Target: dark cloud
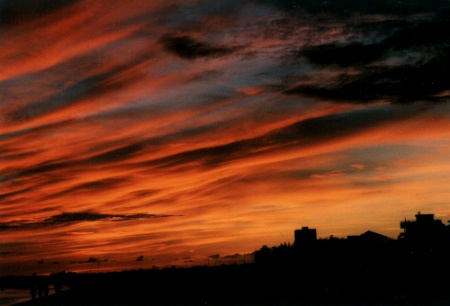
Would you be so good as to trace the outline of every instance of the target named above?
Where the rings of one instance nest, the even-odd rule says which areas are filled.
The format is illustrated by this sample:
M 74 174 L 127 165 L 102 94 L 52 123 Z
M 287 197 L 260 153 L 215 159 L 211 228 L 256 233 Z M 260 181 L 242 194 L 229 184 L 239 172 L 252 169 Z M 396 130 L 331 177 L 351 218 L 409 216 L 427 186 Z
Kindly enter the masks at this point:
M 146 146 L 145 142 L 139 142 L 124 146 L 120 148 L 113 149 L 107 152 L 99 154 L 90 158 L 86 160 L 87 163 L 98 164 L 108 163 L 122 160 L 126 159 L 139 152 L 143 150 Z
M 87 261 L 88 263 L 99 262 L 104 261 L 108 261 L 107 259 L 103 260 L 100 260 L 94 257 L 90 257 Z
M 54 95 L 44 100 L 19 107 L 9 113 L 6 117 L 12 122 L 29 120 L 67 107 L 83 101 L 88 98 L 93 98 L 109 92 L 112 92 L 124 87 L 129 83 L 133 82 L 133 78 L 126 80 L 117 80 L 116 78 L 118 73 L 127 68 L 122 68 L 120 69 L 114 69 L 108 72 L 90 76 L 76 82 L 70 86 L 59 91 Z
M 7 181 L 23 177 L 60 172 L 79 167 L 84 167 L 92 165 L 101 165 L 107 163 L 111 163 L 124 160 L 133 156 L 143 150 L 147 144 L 147 141 L 143 141 L 128 145 L 84 159 L 78 160 L 69 160 L 62 162 L 59 160 L 51 160 L 31 166 L 26 169 L 8 169 L 0 179 L 0 181 Z M 116 184 L 120 182 L 116 181 L 107 180 L 105 181 L 92 182 L 87 185 L 76 186 L 71 190 L 66 190 L 65 192 L 77 191 L 89 189 L 91 190 L 97 187 L 107 187 L 106 185 Z
M 89 157 L 85 159 L 75 160 L 68 160 L 63 162 L 59 160 L 49 160 L 29 167 L 25 169 L 5 169 L 2 177 L 0 177 L 0 181 L 8 181 L 19 178 L 30 176 L 55 173 L 72 169 L 94 165 L 101 165 L 107 163 L 111 163 L 127 159 L 142 151 L 152 140 L 146 140 L 144 141 L 131 144 Z M 104 181 L 99 181 L 88 183 L 85 185 L 76 186 L 70 190 L 66 190 L 65 192 L 99 189 L 103 187 L 104 190 L 108 185 L 121 183 L 115 179 L 108 179 Z M 64 177 L 59 177 L 61 181 Z
M 416 13 L 424 13 L 448 7 L 448 0 L 437 0 L 432 2 L 424 0 L 404 0 L 396 1 L 386 0 L 372 1 L 368 0 L 364 1 L 340 0 L 250 0 L 255 3 L 270 5 L 278 9 L 291 13 L 305 12 L 313 14 L 318 14 L 322 13 L 343 16 L 347 16 L 353 14 L 395 14 L 400 15 Z
M 104 214 L 92 212 L 77 212 L 71 213 L 65 212 L 60 214 L 52 216 L 39 222 L 32 222 L 25 220 L 13 221 L 0 224 L 0 230 L 17 229 L 17 230 L 24 229 L 33 229 L 51 226 L 62 226 L 82 222 L 107 221 L 126 221 L 142 219 L 152 219 L 172 217 L 174 215 L 162 215 L 141 213 L 128 215 L 124 214 Z
M 30 152 L 26 152 L 14 154 L 1 154 L 0 152 L 0 159 L 5 160 L 3 161 L 12 160 L 21 160 L 25 158 L 31 157 L 36 155 L 40 152 L 36 151 L 28 151 Z
M 170 143 L 179 141 L 201 135 L 206 135 L 210 133 L 219 132 L 223 127 L 223 121 L 211 124 L 184 128 L 184 129 L 173 133 L 162 135 L 157 137 L 145 138 L 139 141 L 128 144 L 121 147 L 112 149 L 108 151 L 93 156 L 83 161 L 83 163 L 100 165 L 102 164 L 125 160 L 137 155 L 149 147 L 156 149 L 157 147 L 162 148 L 166 145 L 170 145 Z M 124 139 L 124 143 L 130 140 Z
M 145 189 L 143 190 L 139 190 L 131 192 L 130 195 L 133 197 L 146 197 L 148 196 L 157 194 L 161 192 L 163 190 L 161 189 Z
M 120 185 L 124 182 L 128 181 L 128 179 L 124 177 L 120 177 L 118 178 L 109 178 L 101 180 L 93 181 L 77 185 L 65 191 L 67 193 L 83 191 L 81 192 L 94 192 L 100 190 L 106 190 L 114 188 Z
M 83 183 L 61 191 L 56 193 L 49 194 L 41 199 L 52 199 L 69 194 L 81 194 L 83 193 L 92 195 L 96 193 L 113 189 L 118 188 L 128 181 L 128 178 L 122 177 L 117 178 L 108 178 L 100 180 Z
M 106 262 L 110 261 L 108 259 L 104 259 L 102 260 L 95 257 L 90 257 L 86 260 L 78 261 L 73 261 L 69 263 L 73 264 L 77 264 L 92 263 L 97 263 Z
M 91 221 L 99 221 L 103 220 L 116 221 L 124 221 L 138 219 L 145 219 L 164 218 L 172 215 L 164 215 L 148 214 L 142 213 L 129 215 L 121 214 L 104 214 L 89 212 L 77 212 L 75 213 L 62 213 L 58 215 L 55 215 L 42 221 L 41 224 L 62 224 L 78 222 Z
M 385 49 L 392 49 L 395 56 L 406 52 L 415 52 L 421 54 L 420 60 L 425 61 L 436 58 L 445 62 L 443 63 L 448 63 L 448 52 L 450 37 L 449 31 L 443 30 L 450 27 L 450 20 L 448 16 L 450 13 L 450 8 L 442 12 L 437 12 L 434 17 L 418 21 L 407 22 L 397 30 L 392 31 L 391 35 L 387 35 L 386 38 L 378 43 Z
M 42 17 L 52 12 L 63 8 L 71 5 L 77 1 L 75 0 L 60 0 L 56 1 L 52 0 L 2 0 L 0 3 L 0 27 L 11 27 L 17 25 L 23 21 L 27 21 L 31 19 Z
M 394 121 L 398 121 L 408 118 L 417 114 L 422 110 L 421 106 L 413 107 L 406 109 L 398 107 L 393 106 L 389 107 L 380 107 L 308 119 L 293 124 L 273 131 L 261 136 L 250 139 L 234 142 L 224 145 L 199 149 L 188 151 L 151 161 L 141 166 L 162 167 L 177 167 L 191 163 L 197 166 L 200 165 L 208 167 L 212 167 L 235 160 L 251 157 L 275 150 L 293 147 L 299 148 L 316 144 L 347 136 Z
M 340 102 L 366 103 L 381 100 L 397 103 L 410 103 L 420 101 L 438 102 L 443 101 L 448 101 L 449 97 L 441 94 L 450 90 L 450 60 L 448 56 L 450 49 L 450 34 L 442 29 L 450 28 L 450 20 L 443 15 L 437 15 L 434 19 L 407 24 L 381 40 L 368 43 L 357 42 L 347 43 L 330 43 L 304 47 L 298 54 L 304 57 L 312 64 L 317 66 L 337 69 L 346 68 L 352 68 L 352 73 L 347 74 L 346 69 L 337 77 L 320 84 L 316 83 L 301 84 L 285 91 L 288 94 L 296 94 Z
M 23 254 L 20 252 L 14 252 L 6 251 L 4 252 L 0 252 L 0 255 L 8 255 Z
M 379 108 L 367 109 L 330 115 L 322 117 L 313 118 L 301 121 L 267 134 L 259 138 L 257 142 L 267 145 L 282 143 L 290 143 L 306 145 L 347 136 L 370 128 L 377 127 L 388 122 L 401 120 L 407 118 L 416 114 L 419 109 L 411 109 L 403 111 L 401 109 L 393 107 L 377 107 Z
M 303 146 L 338 137 L 344 136 L 386 121 L 398 119 L 399 111 L 391 108 L 391 113 L 376 108 L 370 110 L 310 119 L 276 130 L 259 137 L 233 142 L 223 145 L 187 151 L 142 163 L 135 164 L 134 166 L 146 168 L 151 167 L 172 167 L 183 166 L 189 163 L 198 163 L 204 166 L 213 166 L 230 161 L 249 157 L 288 146 Z M 124 160 L 141 153 L 154 139 L 144 139 L 144 140 L 82 160 L 69 161 L 63 162 L 59 160 L 45 162 L 19 171 L 10 170 L 1 178 L 2 182 L 23 177 L 45 174 L 58 173 L 88 166 L 94 164 L 101 164 Z M 290 93 L 298 93 L 319 96 L 323 98 L 329 96 L 333 101 L 354 98 L 358 95 L 359 101 L 371 101 L 377 94 L 379 98 L 384 94 L 381 81 L 377 80 L 370 72 L 366 76 L 347 80 L 347 85 L 339 84 L 335 87 L 319 88 L 312 86 L 292 89 Z M 70 192 L 89 192 L 116 187 L 125 182 L 127 178 L 113 178 L 102 181 L 83 183 L 68 190 L 62 191 L 59 195 Z M 414 98 L 422 87 L 415 85 L 410 96 Z M 433 86 L 445 86 L 444 82 L 435 82 Z M 417 82 L 421 82 L 420 75 L 416 75 Z M 413 71 L 407 74 L 414 78 Z M 433 83 L 433 78 L 425 81 Z M 364 120 L 361 121 L 359 116 L 363 116 Z M 436 70 L 431 66 L 428 70 Z M 395 90 L 391 84 L 391 91 Z M 406 116 L 410 114 L 405 110 Z M 414 80 L 409 80 L 411 85 Z M 410 111 L 416 111 L 413 107 Z M 56 195 L 50 195 L 52 199 Z M 406 72 L 396 72 L 402 74 Z M 156 141 L 164 141 L 160 139 Z
M 53 129 L 57 129 L 65 127 L 71 122 L 67 120 L 63 120 L 56 123 L 47 124 L 41 125 L 35 127 L 23 129 L 8 133 L 2 134 L 0 136 L 0 141 L 2 141 L 17 137 L 32 135 L 35 133 L 40 133 L 48 131 Z M 4 154 L 6 150 L 3 150 L 0 154 Z
M 230 54 L 236 51 L 240 47 L 233 47 L 219 46 L 209 45 L 205 43 L 200 42 L 189 36 L 179 36 L 172 34 L 166 34 L 160 38 L 159 42 L 163 45 L 165 50 L 170 53 L 174 54 L 184 59 L 193 60 L 200 58 L 217 57 L 225 56 Z
M 316 65 L 335 65 L 343 67 L 354 66 L 358 66 L 371 63 L 391 57 L 404 55 L 408 52 L 413 52 L 417 51 L 422 53 L 420 60 L 426 60 L 431 58 L 444 56 L 450 38 L 450 33 L 442 30 L 450 27 L 450 21 L 447 16 L 450 11 L 446 11 L 437 15 L 433 18 L 419 21 L 405 22 L 398 23 L 395 21 L 389 20 L 381 22 L 365 24 L 367 23 L 357 24 L 351 23 L 349 31 L 358 33 L 367 34 L 366 31 L 375 31 L 379 29 L 383 31 L 370 42 L 330 43 L 304 47 L 299 53 L 301 56 L 305 56 L 310 62 Z
M 17 178 L 36 175 L 47 173 L 57 172 L 68 168 L 74 165 L 70 161 L 65 162 L 55 161 L 48 161 L 46 162 L 38 164 L 26 169 L 15 172 L 10 170 L 11 173 L 7 174 L 0 178 L 0 182 L 3 181 L 8 181 Z
M 95 90 L 104 79 L 104 75 L 94 75 L 86 78 L 68 87 L 47 99 L 36 103 L 32 103 L 18 108 L 10 113 L 8 116 L 11 121 L 22 121 L 35 118 L 70 105 L 77 101 L 82 100 L 91 91 Z
M 129 85 L 134 84 L 140 76 L 139 72 L 129 72 L 135 67 L 143 63 L 154 55 L 148 52 L 140 51 L 127 58 L 122 62 L 115 63 L 109 70 L 94 73 L 91 68 L 100 66 L 104 61 L 105 57 L 113 55 L 122 44 L 127 44 L 134 36 L 104 45 L 99 49 L 94 49 L 75 57 L 45 69 L 22 75 L 0 82 L 0 89 L 5 90 L 5 95 L 11 99 L 22 96 L 25 89 L 27 97 L 32 97 L 29 103 L 14 108 L 6 114 L 5 118 L 13 123 L 28 120 L 72 106 L 90 99 L 96 98 L 119 91 Z M 54 94 L 49 96 L 45 93 L 39 92 L 43 88 Z M 58 76 L 58 80 L 54 81 L 54 76 Z M 124 73 L 127 77 L 122 77 Z
M 448 81 L 450 77 L 450 63 L 449 59 L 438 58 L 424 64 L 414 65 L 406 65 L 394 67 L 378 67 L 368 68 L 355 75 L 342 75 L 337 78 L 331 84 L 307 85 L 300 85 L 285 91 L 288 94 L 298 94 L 338 102 L 343 101 L 343 102 L 366 103 L 380 100 L 389 101 L 395 103 L 410 103 L 420 101 L 437 102 L 448 101 L 450 97 L 447 95 L 442 96 L 440 94 L 450 89 L 450 84 Z
M 139 261 L 137 262 L 142 261 L 144 260 L 144 256 L 142 255 L 138 257 L 137 257 L 135 261 Z
M 335 65 L 344 67 L 365 65 L 381 59 L 385 57 L 387 51 L 383 46 L 375 44 L 364 44 L 356 42 L 345 45 L 333 44 L 326 44 L 315 46 L 307 46 L 301 50 L 300 55 L 305 57 L 313 64 L 321 66 Z
M 143 150 L 148 145 L 149 139 L 144 141 L 127 145 L 120 148 L 114 149 L 104 153 L 98 154 L 94 156 L 79 160 L 68 160 L 63 162 L 59 160 L 51 160 L 31 166 L 26 169 L 10 169 L 6 170 L 1 178 L 0 176 L 0 181 L 8 181 L 24 177 L 44 174 L 48 174 L 60 172 L 79 167 L 84 167 L 94 165 L 101 165 L 107 163 L 111 163 L 128 159 Z M 79 191 L 83 189 L 85 190 L 89 189 L 91 190 L 100 187 L 108 187 L 105 185 L 117 184 L 120 182 L 116 181 L 107 180 L 105 181 L 92 182 L 87 185 L 75 186 L 74 189 L 63 191 L 66 192 Z
M 30 187 L 28 188 L 27 188 L 11 192 L 7 192 L 7 193 L 0 194 L 0 201 L 3 201 L 11 197 L 14 197 L 20 195 L 25 194 L 35 189 L 31 187 Z

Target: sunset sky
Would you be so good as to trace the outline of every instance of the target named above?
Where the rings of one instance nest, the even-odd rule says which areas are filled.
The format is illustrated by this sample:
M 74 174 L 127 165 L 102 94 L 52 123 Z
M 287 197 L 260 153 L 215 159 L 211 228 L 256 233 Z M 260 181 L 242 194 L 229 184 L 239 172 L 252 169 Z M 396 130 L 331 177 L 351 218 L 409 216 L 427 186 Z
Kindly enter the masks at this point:
M 360 1 L 266 0 L 227 1 L 223 0 L 126 0 L 0 0 L 0 275 L 91 270 L 93 263 L 101 271 L 170 266 L 205 265 L 212 254 L 220 254 L 219 262 L 226 262 L 229 255 L 250 253 L 263 246 L 294 241 L 293 231 L 305 225 L 317 229 L 318 237 L 357 235 L 370 230 L 396 239 L 400 232 L 399 221 L 413 218 L 417 212 L 432 213 L 446 224 L 450 217 L 450 36 L 449 0 Z

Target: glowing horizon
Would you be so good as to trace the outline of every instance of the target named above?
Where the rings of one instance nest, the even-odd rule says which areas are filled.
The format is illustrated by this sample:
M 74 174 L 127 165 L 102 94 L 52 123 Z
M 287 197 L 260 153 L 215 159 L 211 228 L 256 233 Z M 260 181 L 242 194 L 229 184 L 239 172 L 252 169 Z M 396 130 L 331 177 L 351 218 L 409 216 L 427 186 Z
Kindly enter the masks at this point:
M 227 1 L 153 1 L 129 0 L 124 6 L 111 1 L 64 0 L 52 3 L 42 0 L 0 2 L 0 161 L 0 188 L 1 274 L 24 274 L 90 270 L 88 258 L 98 258 L 101 271 L 159 266 L 204 264 L 211 254 L 229 255 L 250 253 L 264 245 L 293 242 L 293 230 L 305 226 L 317 229 L 319 237 L 356 235 L 371 230 L 395 239 L 400 232 L 399 223 L 403 218 L 412 219 L 417 212 L 432 213 L 446 224 L 450 218 L 450 82 L 450 63 L 448 57 L 448 6 L 447 2 L 404 1 L 405 8 L 384 0 L 378 6 L 365 3 L 254 0 L 231 3 Z

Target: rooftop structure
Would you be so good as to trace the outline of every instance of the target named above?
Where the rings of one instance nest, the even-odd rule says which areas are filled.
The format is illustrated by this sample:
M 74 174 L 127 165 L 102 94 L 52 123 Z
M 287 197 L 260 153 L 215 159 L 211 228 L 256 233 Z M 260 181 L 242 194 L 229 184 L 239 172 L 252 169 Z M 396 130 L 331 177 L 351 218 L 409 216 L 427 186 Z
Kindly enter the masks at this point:
M 423 214 L 419 213 L 415 215 L 416 219 L 415 221 L 404 220 L 400 222 L 400 228 L 404 230 L 404 232 L 400 234 L 398 238 L 402 240 L 413 242 L 422 242 L 422 243 L 434 241 L 439 239 L 443 235 L 445 230 L 445 226 L 441 220 L 434 220 L 434 214 Z
M 306 245 L 309 245 L 317 240 L 317 234 L 316 229 L 311 229 L 307 227 L 303 227 L 300 229 L 298 229 L 294 231 L 295 240 L 294 241 L 294 246 L 297 247 L 302 247 Z

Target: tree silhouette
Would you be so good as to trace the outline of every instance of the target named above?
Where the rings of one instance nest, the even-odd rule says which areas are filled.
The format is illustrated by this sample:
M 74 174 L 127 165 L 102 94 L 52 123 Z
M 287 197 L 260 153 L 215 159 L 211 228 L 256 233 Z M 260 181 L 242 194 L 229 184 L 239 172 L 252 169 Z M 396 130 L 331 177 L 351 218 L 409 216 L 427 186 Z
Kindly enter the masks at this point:
M 209 256 L 208 257 L 208 267 L 209 265 L 209 258 L 211 258 L 215 260 L 214 263 L 215 266 L 217 262 L 220 257 L 220 254 L 214 254 Z

